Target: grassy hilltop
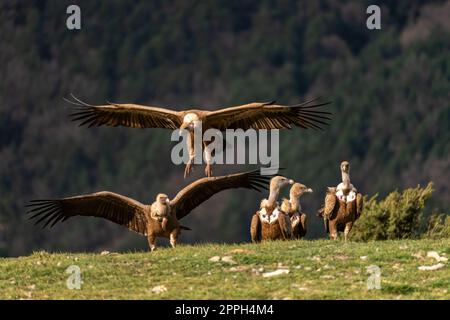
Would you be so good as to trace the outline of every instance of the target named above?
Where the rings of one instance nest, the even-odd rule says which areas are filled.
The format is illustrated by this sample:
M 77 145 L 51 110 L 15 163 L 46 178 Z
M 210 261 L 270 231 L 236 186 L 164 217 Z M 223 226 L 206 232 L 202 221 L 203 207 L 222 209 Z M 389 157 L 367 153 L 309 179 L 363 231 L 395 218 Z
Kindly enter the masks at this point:
M 195 299 L 450 299 L 450 273 L 447 260 L 441 269 L 433 271 L 420 271 L 417 267 L 435 265 L 438 261 L 427 257 L 427 251 L 436 251 L 443 257 L 450 255 L 450 239 L 438 240 L 420 240 L 378 241 L 366 243 L 351 242 L 347 243 L 324 240 L 308 241 L 269 242 L 258 245 L 251 244 L 229 245 L 212 244 L 204 245 L 180 245 L 176 249 L 160 248 L 154 253 L 149 252 L 97 254 L 85 254 L 37 252 L 27 257 L 0 259 L 0 299 Z M 68 290 L 65 282 L 69 276 L 65 271 L 71 265 L 79 265 L 83 282 L 80 290 Z M 377 264 L 381 269 L 381 290 L 367 290 L 368 273 L 366 267 Z M 271 277 L 263 277 L 263 273 L 287 268 L 289 273 Z

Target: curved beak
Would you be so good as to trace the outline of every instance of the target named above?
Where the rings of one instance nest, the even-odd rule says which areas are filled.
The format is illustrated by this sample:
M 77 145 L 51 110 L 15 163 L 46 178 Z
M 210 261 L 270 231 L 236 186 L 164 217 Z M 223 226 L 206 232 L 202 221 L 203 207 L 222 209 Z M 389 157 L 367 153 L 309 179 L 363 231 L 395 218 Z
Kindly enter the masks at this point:
M 306 190 L 306 192 L 311 193 L 313 193 L 313 189 L 309 188 Z
M 294 184 L 294 180 L 291 179 L 287 182 L 291 185 Z

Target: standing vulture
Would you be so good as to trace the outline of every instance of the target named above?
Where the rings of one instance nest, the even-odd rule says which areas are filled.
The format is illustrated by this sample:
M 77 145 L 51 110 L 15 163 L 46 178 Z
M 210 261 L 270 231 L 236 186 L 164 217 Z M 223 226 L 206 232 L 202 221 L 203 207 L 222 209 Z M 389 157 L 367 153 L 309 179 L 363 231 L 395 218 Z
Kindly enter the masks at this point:
M 325 228 L 332 240 L 336 240 L 339 232 L 344 232 L 344 237 L 345 241 L 348 241 L 348 236 L 356 219 L 358 219 L 362 212 L 363 208 L 363 197 L 350 182 L 349 172 L 350 168 L 350 164 L 346 161 L 342 161 L 341 166 L 342 182 L 336 187 L 328 187 L 326 193 L 324 204 L 322 208 L 318 210 L 318 215 L 324 219 Z
M 290 195 L 289 199 L 284 199 L 281 205 L 281 210 L 289 215 L 291 223 L 293 238 L 298 239 L 303 238 L 306 234 L 306 214 L 302 212 L 300 201 L 301 196 L 306 193 L 311 193 L 314 191 L 301 183 L 294 183 L 290 190 Z
M 216 129 L 222 131 L 229 129 L 241 129 L 245 130 L 252 129 L 289 129 L 294 125 L 305 129 L 310 128 L 321 129 L 320 125 L 328 125 L 330 112 L 316 110 L 320 107 L 331 103 L 311 103 L 317 99 L 307 101 L 297 105 L 289 106 L 278 105 L 273 102 L 256 102 L 212 111 L 193 109 L 178 111 L 157 107 L 132 104 L 117 104 L 113 103 L 97 106 L 86 104 L 72 95 L 74 101 L 66 100 L 71 103 L 77 105 L 76 112 L 71 115 L 73 121 L 80 121 L 80 125 L 97 126 L 123 126 L 135 128 L 148 128 L 185 129 L 189 132 L 188 140 L 189 160 L 185 168 L 184 176 L 186 177 L 191 171 L 196 152 L 194 144 L 194 132 L 201 124 L 202 134 L 209 129 Z M 206 163 L 205 173 L 208 177 L 212 175 L 210 150 L 208 148 L 209 142 L 203 142 L 202 147 Z
M 278 239 L 287 240 L 292 238 L 291 220 L 287 214 L 280 210 L 277 200 L 279 195 L 280 189 L 284 186 L 295 183 L 294 181 L 281 176 L 276 176 L 271 179 L 269 198 L 261 200 L 260 210 L 253 215 L 251 222 L 251 226 L 250 230 L 252 242 L 259 242 L 262 240 L 276 240 Z
M 74 216 L 92 216 L 107 219 L 115 223 L 125 226 L 132 231 L 147 236 L 150 249 L 153 251 L 156 247 L 156 237 L 170 238 L 171 247 L 175 247 L 181 229 L 190 229 L 180 225 L 179 220 L 183 218 L 199 205 L 217 193 L 227 189 L 238 188 L 245 188 L 260 191 L 267 188 L 271 176 L 261 176 L 258 170 L 224 176 L 203 178 L 191 183 L 179 192 L 174 199 L 170 200 L 165 194 L 158 194 L 154 203 L 150 205 L 143 204 L 130 198 L 111 192 L 105 191 L 84 195 L 59 199 L 39 200 L 32 200 L 28 207 L 32 208 L 27 212 L 31 214 L 30 219 L 35 219 L 35 225 L 42 223 L 44 228 L 49 224 L 52 228 L 58 221 L 62 222 Z

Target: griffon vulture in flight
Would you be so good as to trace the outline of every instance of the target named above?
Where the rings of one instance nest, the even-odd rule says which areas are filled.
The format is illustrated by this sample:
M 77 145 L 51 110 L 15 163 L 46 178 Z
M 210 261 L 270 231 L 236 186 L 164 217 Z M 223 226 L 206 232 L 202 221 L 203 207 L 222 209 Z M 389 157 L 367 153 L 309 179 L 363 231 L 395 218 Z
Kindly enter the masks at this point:
M 331 103 L 313 103 L 316 99 L 310 100 L 297 105 L 290 106 L 278 105 L 273 102 L 256 102 L 212 111 L 193 109 L 178 111 L 165 108 L 132 104 L 113 104 L 93 106 L 83 102 L 72 95 L 73 101 L 65 100 L 78 106 L 77 111 L 71 115 L 73 121 L 79 121 L 79 125 L 98 126 L 123 126 L 135 128 L 147 128 L 186 129 L 189 133 L 188 141 L 189 159 L 184 172 L 185 178 L 191 171 L 196 151 L 194 147 L 194 131 L 201 122 L 202 134 L 209 129 L 216 129 L 222 131 L 229 129 L 241 129 L 245 130 L 252 129 L 289 129 L 295 126 L 305 129 L 311 128 L 316 129 L 321 129 L 321 125 L 328 125 L 330 112 L 316 110 L 320 107 Z M 210 150 L 208 150 L 209 142 L 203 142 L 202 147 L 205 157 L 206 164 L 205 173 L 208 177 L 212 175 Z
M 180 225 L 179 220 L 183 218 L 199 205 L 217 193 L 227 189 L 238 188 L 245 188 L 260 191 L 267 188 L 271 176 L 261 176 L 258 170 L 216 177 L 205 177 L 190 184 L 183 189 L 171 200 L 164 194 L 158 194 L 154 203 L 147 205 L 127 197 L 112 192 L 104 191 L 90 194 L 58 199 L 38 200 L 32 200 L 28 207 L 32 208 L 26 213 L 30 214 L 30 219 L 35 219 L 35 225 L 42 223 L 44 227 L 48 226 L 53 227 L 56 223 L 61 222 L 75 216 L 90 216 L 103 218 L 124 226 L 131 230 L 148 237 L 149 248 L 153 251 L 156 247 L 156 237 L 162 237 L 169 238 L 171 246 L 175 247 L 181 229 L 190 229 Z

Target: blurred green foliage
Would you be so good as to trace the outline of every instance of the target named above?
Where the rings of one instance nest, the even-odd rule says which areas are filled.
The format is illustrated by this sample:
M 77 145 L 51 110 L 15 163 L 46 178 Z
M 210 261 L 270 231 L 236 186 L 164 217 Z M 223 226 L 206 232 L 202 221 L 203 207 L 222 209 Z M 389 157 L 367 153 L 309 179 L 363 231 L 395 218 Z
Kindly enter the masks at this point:
M 446 214 L 439 214 L 433 213 L 435 214 L 430 215 L 427 226 L 427 230 L 422 236 L 429 239 L 435 239 L 450 238 L 450 215 Z
M 367 1 L 174 1 L 76 1 L 82 11 L 82 30 L 70 31 L 65 27 L 66 9 L 73 1 L 5 1 L 0 4 L 0 176 L 0 247 L 3 255 L 20 255 L 36 250 L 117 250 L 146 248 L 146 241 L 113 224 L 93 219 L 74 219 L 51 230 L 39 231 L 26 220 L 23 207 L 29 199 L 67 196 L 103 190 L 118 192 L 148 203 L 158 191 L 173 196 L 182 186 L 203 175 L 200 166 L 186 182 L 182 178 L 183 168 L 170 162 L 170 132 L 162 130 L 145 130 L 122 128 L 79 128 L 67 118 L 71 108 L 61 99 L 72 93 L 88 103 L 102 104 L 106 101 L 139 103 L 180 109 L 194 106 L 212 109 L 256 101 L 276 100 L 282 104 L 298 103 L 313 96 L 334 102 L 328 109 L 334 113 L 332 124 L 322 132 L 297 129 L 281 132 L 281 166 L 287 168 L 283 174 L 312 187 L 316 192 L 301 202 L 305 212 L 310 215 L 308 238 L 324 237 L 321 221 L 312 215 L 321 204 L 325 187 L 340 182 L 339 163 L 345 159 L 352 163 L 352 183 L 363 193 L 386 195 L 389 191 L 434 181 L 435 194 L 429 202 L 429 211 L 449 212 L 450 194 L 450 105 L 450 56 L 449 1 L 381 1 L 382 30 L 370 31 L 365 27 Z M 264 195 L 250 192 L 230 191 L 214 197 L 182 222 L 195 230 L 182 236 L 182 242 L 213 241 L 239 242 L 248 240 L 250 218 Z M 215 166 L 215 174 L 239 171 L 241 167 Z
M 439 215 L 435 214 L 428 216 L 425 215 L 426 202 L 429 200 L 433 192 L 433 184 L 430 182 L 424 189 L 419 186 L 415 188 L 409 188 L 401 192 L 395 191 L 390 193 L 385 199 L 378 201 L 378 194 L 372 197 L 365 202 L 363 214 L 356 222 L 352 232 L 351 239 L 358 241 L 381 240 L 409 239 L 421 237 L 436 239 L 449 237 L 450 226 L 448 216 L 444 214 Z M 425 233 L 421 229 L 422 224 L 426 226 Z

